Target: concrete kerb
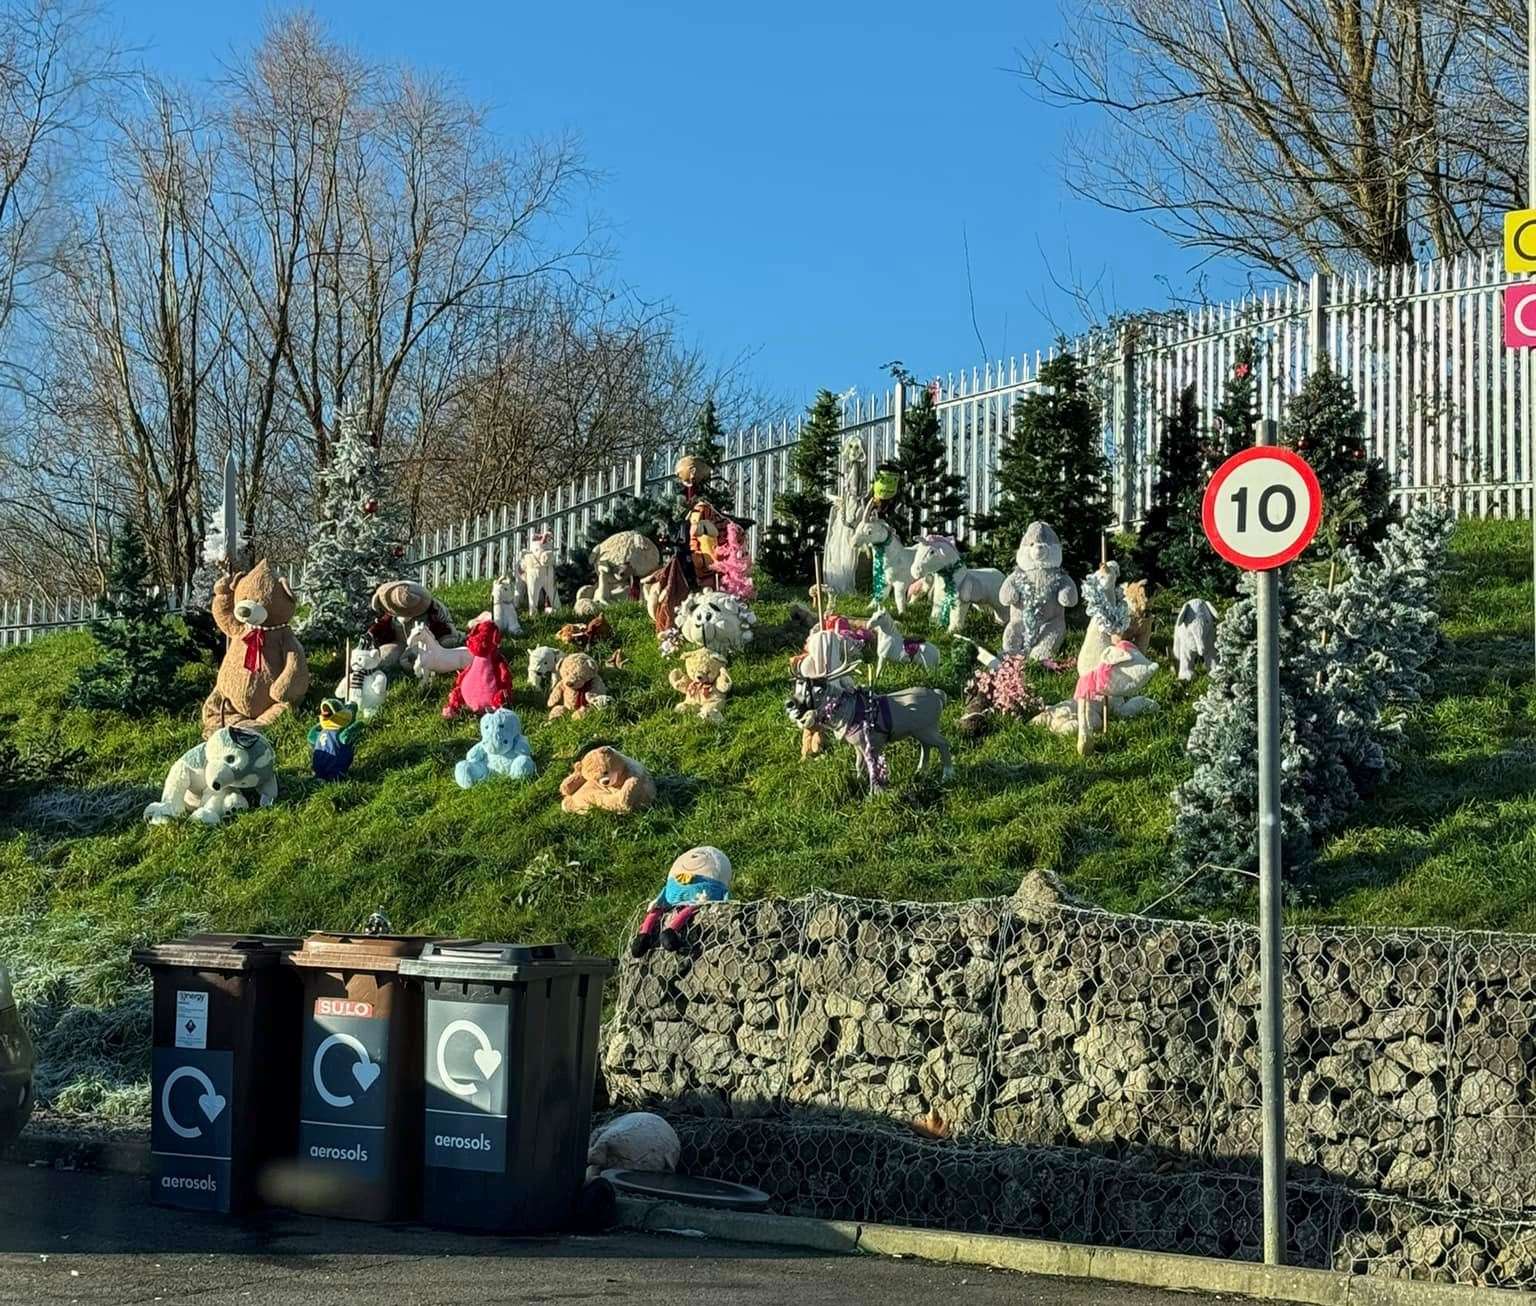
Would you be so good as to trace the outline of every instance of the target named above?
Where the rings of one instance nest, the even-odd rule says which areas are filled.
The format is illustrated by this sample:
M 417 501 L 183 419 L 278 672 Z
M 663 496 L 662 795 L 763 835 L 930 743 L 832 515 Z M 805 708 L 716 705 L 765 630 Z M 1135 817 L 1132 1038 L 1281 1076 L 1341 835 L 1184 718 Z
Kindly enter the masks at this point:
M 652 1232 L 694 1230 L 728 1241 L 795 1247 L 840 1254 L 863 1253 L 978 1266 L 1046 1276 L 1080 1278 L 1174 1290 L 1199 1291 L 1318 1306 L 1491 1306 L 1500 1301 L 1529 1302 L 1529 1295 L 1515 1291 L 1341 1274 L 1326 1270 L 1283 1267 L 1174 1254 L 1085 1246 L 1040 1240 L 725 1211 L 673 1203 L 620 1198 L 620 1221 L 628 1228 Z

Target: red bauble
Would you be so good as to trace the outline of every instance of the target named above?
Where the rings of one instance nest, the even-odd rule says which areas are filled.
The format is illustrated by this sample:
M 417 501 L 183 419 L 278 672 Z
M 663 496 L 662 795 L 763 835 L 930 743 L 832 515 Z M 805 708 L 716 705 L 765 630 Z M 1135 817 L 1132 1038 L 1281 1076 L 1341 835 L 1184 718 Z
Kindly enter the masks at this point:
M 372 515 L 377 512 L 379 505 L 377 499 L 371 498 L 364 502 L 363 508 L 364 514 Z
M 391 550 L 391 556 L 397 559 L 403 558 L 405 551 L 404 547 L 400 545 L 396 545 Z

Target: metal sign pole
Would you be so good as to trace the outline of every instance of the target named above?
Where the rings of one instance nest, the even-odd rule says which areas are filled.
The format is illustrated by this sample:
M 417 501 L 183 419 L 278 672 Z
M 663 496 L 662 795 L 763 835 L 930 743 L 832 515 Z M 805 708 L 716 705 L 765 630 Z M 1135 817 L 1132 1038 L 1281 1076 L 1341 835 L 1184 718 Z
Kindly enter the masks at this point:
M 1278 570 L 1259 570 L 1255 575 L 1258 649 L 1257 724 L 1259 809 L 1258 834 L 1260 889 L 1260 960 L 1262 993 L 1260 1022 L 1263 1123 L 1262 1158 L 1264 1263 L 1284 1265 L 1287 1240 L 1285 1126 L 1285 1068 L 1281 880 L 1279 626 Z M 1274 423 L 1257 423 L 1256 444 L 1274 444 Z
M 1527 123 L 1527 187 L 1525 202 L 1527 209 L 1536 203 L 1536 0 L 1527 0 L 1527 64 L 1528 86 Z M 1524 401 L 1527 442 L 1526 479 L 1530 482 L 1529 513 L 1532 529 L 1532 548 L 1533 578 L 1536 578 L 1536 419 L 1536 404 L 1533 400 L 1531 359 L 1528 351 L 1524 373 L 1525 390 Z M 1536 656 L 1536 605 L 1533 605 L 1533 656 Z

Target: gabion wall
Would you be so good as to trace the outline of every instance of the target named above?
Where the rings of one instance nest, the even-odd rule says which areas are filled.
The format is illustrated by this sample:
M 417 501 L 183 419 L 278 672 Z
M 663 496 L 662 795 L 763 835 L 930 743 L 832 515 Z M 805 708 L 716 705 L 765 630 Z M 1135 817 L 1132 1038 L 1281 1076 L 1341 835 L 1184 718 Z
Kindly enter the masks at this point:
M 1253 1259 L 1260 1256 L 1258 942 L 1254 929 L 1122 917 L 1065 904 L 1050 877 L 1033 874 L 1014 898 L 943 904 L 888 903 L 827 896 L 711 906 L 694 919 L 689 951 L 624 962 L 617 1012 L 605 1035 L 604 1070 L 615 1106 L 660 1109 L 680 1130 L 690 1171 L 765 1187 L 781 1211 Z M 1519 1288 L 1536 1282 L 1536 938 L 1451 933 L 1293 930 L 1286 937 L 1291 1252 L 1295 1264 Z

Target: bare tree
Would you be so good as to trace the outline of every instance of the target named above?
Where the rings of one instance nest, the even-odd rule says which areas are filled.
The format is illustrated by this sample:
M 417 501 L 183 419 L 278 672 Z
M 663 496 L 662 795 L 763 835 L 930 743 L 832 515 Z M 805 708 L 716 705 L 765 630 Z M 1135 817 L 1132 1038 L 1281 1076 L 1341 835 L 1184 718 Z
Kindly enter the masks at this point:
M 1022 72 L 1048 102 L 1095 112 L 1089 126 L 1068 137 L 1064 175 L 1073 190 L 1111 208 L 1140 214 L 1186 247 L 1235 256 L 1295 278 L 1310 270 L 1405 262 L 1424 252 L 1444 256 L 1485 245 L 1499 213 L 1519 196 L 1524 140 L 1523 116 L 1493 111 L 1498 96 L 1511 93 L 1510 57 L 1525 39 L 1510 22 L 1515 0 L 1090 0 L 1064 7 L 1062 39 L 1026 55 Z

